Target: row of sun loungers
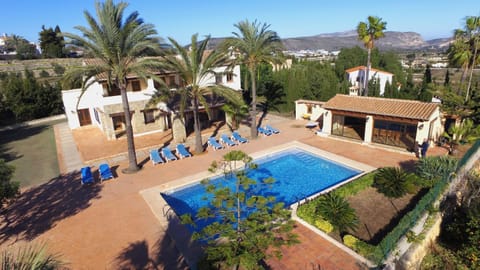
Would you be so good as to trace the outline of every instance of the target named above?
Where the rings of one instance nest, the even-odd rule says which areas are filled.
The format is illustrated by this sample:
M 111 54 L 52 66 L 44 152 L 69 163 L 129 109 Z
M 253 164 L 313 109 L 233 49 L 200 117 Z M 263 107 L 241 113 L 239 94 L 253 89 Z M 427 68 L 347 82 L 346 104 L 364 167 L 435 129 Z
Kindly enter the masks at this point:
M 150 158 L 152 162 L 154 165 L 161 164 L 165 162 L 167 162 L 174 161 L 178 159 L 168 147 L 164 147 L 162 148 L 161 148 L 159 153 L 158 149 L 154 149 L 150 150 Z M 176 149 L 176 153 L 181 159 L 185 158 L 190 157 L 192 156 L 188 150 L 186 148 L 184 144 L 177 144 Z
M 248 139 L 247 139 L 243 137 L 236 131 L 234 131 L 231 136 L 232 137 L 228 137 L 226 134 L 222 134 L 220 138 L 219 142 L 214 138 L 216 137 L 210 137 L 207 142 L 208 146 L 212 147 L 213 150 L 216 150 L 224 148 L 224 146 L 228 146 L 229 147 L 248 142 Z
M 265 136 L 269 136 L 273 134 L 277 134 L 281 132 L 277 129 L 272 127 L 273 126 L 267 125 L 264 127 L 258 127 L 257 129 L 259 133 Z
M 93 184 L 95 181 L 90 165 L 85 167 L 81 168 L 81 184 Z M 105 163 L 99 165 L 98 171 L 99 177 L 101 182 L 108 179 L 113 179 L 114 177 L 112 173 L 109 165 Z
M 210 137 L 206 143 L 215 150 L 221 149 L 225 146 L 229 147 L 250 142 L 245 138 L 243 137 L 235 130 L 230 137 L 223 133 L 220 138 L 220 142 L 215 139 L 215 137 Z M 158 149 L 154 149 L 150 150 L 150 159 L 154 165 L 161 164 L 167 162 L 174 161 L 178 159 L 168 147 L 162 147 L 159 152 Z M 114 178 L 109 165 L 107 163 L 99 164 L 98 171 L 100 181 Z M 81 184 L 90 184 L 95 182 L 90 165 L 85 167 L 81 168 Z M 176 149 L 176 153 L 180 159 L 181 159 L 193 156 L 187 149 L 184 144 L 177 144 Z M 264 127 L 259 127 L 258 132 L 266 136 L 280 133 L 280 131 L 268 125 Z

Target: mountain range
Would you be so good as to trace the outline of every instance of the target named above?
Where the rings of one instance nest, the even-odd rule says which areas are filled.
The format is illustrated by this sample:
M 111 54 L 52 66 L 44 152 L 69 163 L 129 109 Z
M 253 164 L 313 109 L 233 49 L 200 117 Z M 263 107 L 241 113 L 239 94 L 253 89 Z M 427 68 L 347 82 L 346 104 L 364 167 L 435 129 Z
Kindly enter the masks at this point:
M 308 50 L 320 50 L 335 51 L 344 48 L 350 48 L 356 46 L 364 46 L 358 39 L 357 32 L 353 30 L 351 31 L 321 34 L 312 36 L 286 38 L 281 40 L 287 50 L 291 51 Z M 452 40 L 451 38 L 444 38 L 428 40 L 424 40 L 421 35 L 415 32 L 408 32 L 386 31 L 385 36 L 379 39 L 375 42 L 375 46 L 381 50 L 396 50 L 403 51 L 428 50 L 443 51 L 447 49 Z M 215 47 L 225 38 L 212 38 L 208 47 Z

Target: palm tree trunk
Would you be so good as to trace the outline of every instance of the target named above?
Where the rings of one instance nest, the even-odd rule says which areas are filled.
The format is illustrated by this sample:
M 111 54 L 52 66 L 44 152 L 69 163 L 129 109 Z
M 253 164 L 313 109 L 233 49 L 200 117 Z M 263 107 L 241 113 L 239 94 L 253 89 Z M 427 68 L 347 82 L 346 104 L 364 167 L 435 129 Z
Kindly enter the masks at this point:
M 364 83 L 364 96 L 368 96 L 368 90 L 369 78 L 369 74 L 371 67 L 371 48 L 368 48 L 367 53 L 367 62 L 366 77 Z
M 134 173 L 139 170 L 139 166 L 137 165 L 137 161 L 135 148 L 134 141 L 133 130 L 131 122 L 131 118 L 128 99 L 126 88 L 126 85 L 123 83 L 121 83 L 120 88 L 121 96 L 125 119 L 125 125 L 127 141 L 128 157 L 129 165 L 127 169 L 123 170 L 124 173 Z
M 469 79 L 466 91 L 465 101 L 466 103 L 469 99 L 469 96 L 471 85 L 473 73 L 475 67 L 477 55 L 477 41 L 474 42 L 475 49 L 474 47 L 473 61 L 470 70 Z
M 193 109 L 194 124 L 195 142 L 195 154 L 199 154 L 203 152 L 203 148 L 201 132 L 199 116 L 199 111 L 198 100 L 195 96 L 192 101 Z
M 252 90 L 251 95 L 252 93 L 251 112 L 251 138 L 253 139 L 257 138 L 257 125 L 256 116 L 257 112 L 256 89 L 256 75 L 255 68 L 251 68 L 250 70 L 250 74 L 252 86 Z

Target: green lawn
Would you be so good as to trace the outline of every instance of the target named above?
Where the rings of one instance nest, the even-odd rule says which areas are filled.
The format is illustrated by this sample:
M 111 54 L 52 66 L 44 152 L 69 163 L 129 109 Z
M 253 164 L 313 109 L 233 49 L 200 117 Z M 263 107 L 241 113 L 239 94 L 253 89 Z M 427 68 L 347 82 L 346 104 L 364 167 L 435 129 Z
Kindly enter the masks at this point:
M 20 182 L 21 188 L 46 182 L 59 175 L 59 168 L 58 164 L 53 125 L 66 120 L 59 120 L 50 122 L 26 127 L 19 128 L 12 130 L 0 131 L 0 157 L 6 160 L 8 164 L 15 166 L 15 173 L 13 179 Z

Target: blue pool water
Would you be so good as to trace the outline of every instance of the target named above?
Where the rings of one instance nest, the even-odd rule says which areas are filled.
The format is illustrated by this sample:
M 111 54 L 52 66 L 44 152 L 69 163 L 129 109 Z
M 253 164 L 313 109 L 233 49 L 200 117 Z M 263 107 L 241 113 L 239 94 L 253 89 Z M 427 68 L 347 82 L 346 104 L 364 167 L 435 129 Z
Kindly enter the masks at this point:
M 248 177 L 255 179 L 259 184 L 264 178 L 272 177 L 276 180 L 274 184 L 270 185 L 259 185 L 254 187 L 254 193 L 264 196 L 274 196 L 278 202 L 283 202 L 288 206 L 300 200 L 333 186 L 361 173 L 362 172 L 320 157 L 313 154 L 297 148 L 293 148 L 288 150 L 276 153 L 269 157 L 258 159 L 254 161 L 259 168 L 248 173 Z M 161 194 L 166 201 L 173 209 L 178 216 L 189 213 L 194 217 L 200 208 L 208 205 L 208 194 L 202 184 L 198 183 L 191 186 Z M 211 180 L 211 183 L 224 185 L 229 182 L 233 188 L 234 181 L 225 181 L 219 177 Z

